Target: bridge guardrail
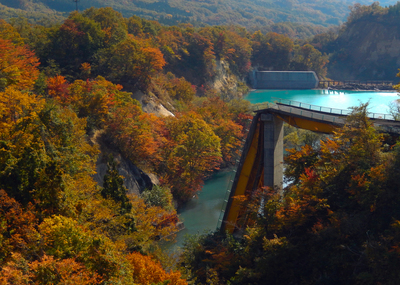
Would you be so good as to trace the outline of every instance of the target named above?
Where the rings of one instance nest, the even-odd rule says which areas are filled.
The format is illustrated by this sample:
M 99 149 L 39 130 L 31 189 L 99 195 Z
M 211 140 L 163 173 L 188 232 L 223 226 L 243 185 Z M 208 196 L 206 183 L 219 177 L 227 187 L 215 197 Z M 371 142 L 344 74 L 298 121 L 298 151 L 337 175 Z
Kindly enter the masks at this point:
M 274 102 L 276 102 L 287 105 L 298 107 L 315 111 L 328 113 L 336 115 L 350 115 L 352 111 L 348 109 L 346 110 L 320 106 L 310 104 L 292 100 L 273 97 L 272 98 Z M 391 120 L 395 120 L 394 116 L 390 114 L 385 114 L 368 112 L 367 115 L 370 118 L 378 119 Z
M 309 110 L 311 111 L 294 108 L 290 106 L 271 104 L 271 107 L 285 112 L 302 116 L 318 120 L 342 124 L 344 123 L 344 119 L 331 115 L 324 114 L 313 112 L 315 110 Z

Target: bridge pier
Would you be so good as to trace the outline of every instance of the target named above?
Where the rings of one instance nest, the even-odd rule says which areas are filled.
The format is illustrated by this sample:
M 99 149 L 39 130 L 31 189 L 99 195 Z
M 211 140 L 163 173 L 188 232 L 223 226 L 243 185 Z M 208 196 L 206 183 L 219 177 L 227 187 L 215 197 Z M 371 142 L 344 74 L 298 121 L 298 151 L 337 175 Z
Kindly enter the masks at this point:
M 274 115 L 269 113 L 270 114 L 261 114 L 261 121 L 263 122 L 264 132 L 264 160 L 264 186 L 274 188 L 278 190 L 282 190 L 283 178 L 283 121 L 279 119 Z

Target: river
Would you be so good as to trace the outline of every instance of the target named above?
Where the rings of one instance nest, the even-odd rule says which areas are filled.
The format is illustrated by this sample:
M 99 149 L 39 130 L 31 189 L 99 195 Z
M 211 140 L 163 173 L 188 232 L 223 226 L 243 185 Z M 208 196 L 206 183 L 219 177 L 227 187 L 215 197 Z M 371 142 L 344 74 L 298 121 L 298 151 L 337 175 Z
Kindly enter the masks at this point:
M 396 92 L 347 91 L 319 90 L 253 90 L 244 98 L 253 103 L 271 102 L 276 98 L 287 99 L 315 105 L 342 109 L 346 109 L 353 106 L 357 106 L 361 103 L 369 102 L 369 111 L 377 113 L 388 113 L 390 104 L 399 98 Z M 183 245 L 185 235 L 190 234 L 202 233 L 215 230 L 220 213 L 226 191 L 234 177 L 234 171 L 225 171 L 216 173 L 209 179 L 205 183 L 197 199 L 193 199 L 188 203 L 179 211 L 180 217 L 184 222 L 186 228 L 177 234 L 176 243 L 166 245 L 166 249 L 173 250 Z

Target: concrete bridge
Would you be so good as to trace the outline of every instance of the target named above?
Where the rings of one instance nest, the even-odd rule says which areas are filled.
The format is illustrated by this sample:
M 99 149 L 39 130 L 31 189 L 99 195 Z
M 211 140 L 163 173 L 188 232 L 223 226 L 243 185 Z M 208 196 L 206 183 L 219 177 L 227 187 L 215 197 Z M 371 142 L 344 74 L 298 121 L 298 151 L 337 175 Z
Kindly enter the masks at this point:
M 283 121 L 296 127 L 322 133 L 330 134 L 336 129 L 344 125 L 346 120 L 346 116 L 350 114 L 352 110 L 343 110 L 312 105 L 290 100 L 277 99 L 276 103 L 272 104 L 266 109 L 258 110 L 252 121 L 233 183 L 225 200 L 226 208 L 222 210 L 220 218 L 218 222 L 218 228 L 222 231 L 227 231 L 231 233 L 243 229 L 246 223 L 241 212 L 240 199 L 236 199 L 244 195 L 249 195 L 258 188 L 265 186 L 277 189 L 282 189 L 283 175 Z M 384 114 L 368 113 L 368 117 L 373 121 L 374 126 L 378 128 L 383 132 L 390 133 L 394 135 L 400 135 L 400 121 L 395 121 L 392 115 Z

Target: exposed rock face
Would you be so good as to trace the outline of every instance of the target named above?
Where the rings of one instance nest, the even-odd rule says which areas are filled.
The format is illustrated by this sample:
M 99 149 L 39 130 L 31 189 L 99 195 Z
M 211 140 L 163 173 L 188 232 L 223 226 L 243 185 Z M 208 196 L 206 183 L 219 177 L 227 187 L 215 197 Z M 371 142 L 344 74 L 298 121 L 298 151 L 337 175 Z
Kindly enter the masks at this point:
M 396 80 L 396 75 L 400 66 L 400 25 L 390 19 L 364 18 L 349 24 L 338 37 L 337 42 L 337 53 L 330 59 L 331 63 L 328 69 L 328 77 L 338 80 L 350 80 L 354 79 L 365 80 Z
M 127 189 L 129 194 L 134 194 L 138 195 L 146 189 L 151 189 L 154 184 L 158 184 L 159 182 L 156 176 L 152 174 L 147 174 L 141 170 L 128 160 L 123 159 L 119 154 L 113 157 L 117 162 L 117 166 L 119 174 L 124 177 L 124 185 Z M 97 172 L 94 178 L 100 186 L 103 186 L 103 178 L 106 173 L 107 169 L 107 161 L 103 159 L 103 155 L 100 155 L 96 167 Z
M 156 102 L 154 99 L 150 98 L 146 98 L 146 100 L 142 100 L 142 103 L 141 101 L 143 111 L 147 113 L 152 113 L 159 117 L 163 117 L 174 116 L 174 114 L 169 111 L 161 104 Z
M 148 174 L 141 170 L 131 162 L 129 160 L 125 159 L 117 152 L 107 147 L 107 143 L 105 141 L 103 132 L 98 132 L 93 135 L 92 142 L 99 144 L 101 152 L 98 158 L 96 165 L 96 169 L 97 173 L 93 177 L 96 182 L 101 186 L 103 186 L 103 180 L 107 170 L 107 163 L 108 157 L 111 153 L 117 163 L 117 166 L 119 174 L 124 177 L 124 185 L 127 189 L 129 194 L 134 194 L 138 195 L 146 189 L 152 189 L 153 185 L 157 184 L 158 186 L 159 182 L 157 178 L 154 174 Z
M 152 113 L 159 117 L 175 116 L 174 115 L 174 114 L 167 110 L 161 103 L 157 102 L 157 99 L 151 97 L 151 96 L 147 95 L 140 91 L 136 91 L 133 95 L 132 97 L 140 102 L 142 106 L 142 110 L 147 113 Z
M 220 92 L 227 89 L 227 90 L 231 90 L 236 91 L 237 89 L 237 82 L 238 80 L 236 76 L 232 74 L 232 73 L 229 68 L 229 64 L 226 62 L 222 60 L 217 60 L 216 63 L 216 75 L 214 80 L 212 84 L 215 89 Z

